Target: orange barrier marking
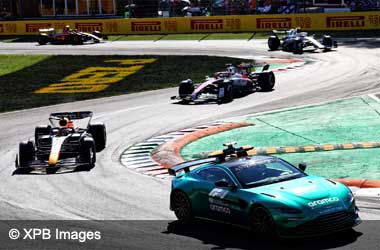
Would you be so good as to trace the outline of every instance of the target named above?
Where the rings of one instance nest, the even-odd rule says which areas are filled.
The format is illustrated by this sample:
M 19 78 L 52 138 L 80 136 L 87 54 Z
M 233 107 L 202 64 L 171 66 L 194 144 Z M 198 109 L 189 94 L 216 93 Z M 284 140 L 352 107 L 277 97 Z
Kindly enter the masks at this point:
M 323 149 L 327 151 L 332 150 L 334 150 L 335 149 L 333 145 L 329 144 L 325 144 L 327 145 L 323 145 Z
M 346 149 L 353 149 L 354 148 L 353 144 L 347 143 L 345 144 L 343 144 L 343 148 Z
M 274 147 L 269 147 L 271 148 L 266 148 L 267 155 L 268 154 L 273 154 L 277 153 L 277 149 Z
M 286 147 L 285 150 L 286 153 L 295 153 L 296 152 L 296 148 L 294 147 Z
M 370 148 L 374 147 L 373 143 L 369 142 L 363 142 L 362 145 L 364 148 Z
M 304 149 L 305 152 L 310 152 L 315 151 L 315 147 L 313 146 L 305 146 Z

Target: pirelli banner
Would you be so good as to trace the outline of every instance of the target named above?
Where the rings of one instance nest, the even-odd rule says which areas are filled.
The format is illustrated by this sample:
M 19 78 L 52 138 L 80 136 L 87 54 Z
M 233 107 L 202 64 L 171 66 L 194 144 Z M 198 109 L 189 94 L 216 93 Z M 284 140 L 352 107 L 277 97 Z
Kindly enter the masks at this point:
M 313 14 L 266 15 L 228 16 L 199 17 L 161 18 L 137 19 L 101 19 L 79 20 L 56 20 L 34 21 L 18 21 L 0 22 L 0 35 L 32 35 L 37 33 L 39 28 L 51 28 L 62 29 L 65 25 L 69 25 L 73 28 L 86 32 L 90 32 L 98 30 L 106 34 L 160 34 L 183 33 L 203 33 L 226 32 L 243 32 L 266 31 L 276 29 L 288 29 L 296 27 L 300 27 L 305 30 L 359 30 L 380 29 L 380 12 L 355 12 L 353 13 L 335 13 Z

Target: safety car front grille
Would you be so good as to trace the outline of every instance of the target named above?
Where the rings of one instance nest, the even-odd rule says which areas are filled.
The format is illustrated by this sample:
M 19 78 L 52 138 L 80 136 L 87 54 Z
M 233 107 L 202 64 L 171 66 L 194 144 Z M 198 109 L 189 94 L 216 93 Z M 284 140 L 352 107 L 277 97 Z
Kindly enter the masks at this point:
M 355 223 L 355 220 L 357 216 L 354 212 L 341 211 L 334 213 L 320 216 L 313 220 L 304 223 L 291 230 L 293 234 L 302 235 L 311 235 L 324 234 L 333 232 L 352 227 Z

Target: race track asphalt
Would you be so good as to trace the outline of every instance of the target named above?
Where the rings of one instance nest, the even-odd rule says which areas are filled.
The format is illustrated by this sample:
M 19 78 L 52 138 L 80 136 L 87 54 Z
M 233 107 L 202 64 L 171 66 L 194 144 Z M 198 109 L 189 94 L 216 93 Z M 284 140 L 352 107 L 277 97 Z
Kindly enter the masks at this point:
M 120 54 L 130 55 L 143 54 L 170 54 L 215 55 L 248 58 L 255 56 L 268 55 L 283 57 L 297 57 L 315 61 L 302 68 L 276 74 L 277 83 L 274 91 L 255 93 L 227 104 L 187 105 L 172 104 L 169 97 L 175 95 L 178 89 L 174 88 L 65 104 L 0 114 L 0 152 L 1 156 L 0 171 L 0 219 L 83 219 L 106 220 L 173 220 L 174 216 L 169 209 L 169 199 L 170 185 L 168 181 L 142 175 L 125 168 L 119 163 L 119 157 L 124 149 L 147 138 L 164 133 L 219 119 L 282 108 L 322 102 L 365 94 L 380 92 L 380 40 L 364 40 L 344 41 L 337 51 L 325 53 L 307 53 L 295 56 L 284 52 L 267 52 L 265 40 L 245 41 L 239 40 L 205 41 L 112 42 L 85 46 L 38 46 L 26 43 L 0 43 L 0 54 Z M 49 112 L 88 110 L 94 111 L 96 121 L 104 121 L 107 127 L 108 141 L 107 148 L 98 155 L 98 161 L 94 169 L 89 172 L 81 172 L 51 175 L 12 175 L 19 142 L 33 137 L 34 126 L 46 123 Z M 358 202 L 361 207 L 361 216 L 365 219 L 380 219 L 380 199 L 358 197 Z M 377 232 L 369 230 L 369 234 Z

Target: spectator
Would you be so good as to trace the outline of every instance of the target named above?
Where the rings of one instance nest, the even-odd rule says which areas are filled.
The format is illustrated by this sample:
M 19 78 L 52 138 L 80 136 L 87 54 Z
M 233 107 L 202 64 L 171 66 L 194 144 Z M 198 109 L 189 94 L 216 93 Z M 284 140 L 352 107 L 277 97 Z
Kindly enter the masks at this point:
M 0 18 L 5 20 L 9 20 L 12 19 L 12 14 L 7 8 L 3 8 L 1 12 L 0 13 Z

